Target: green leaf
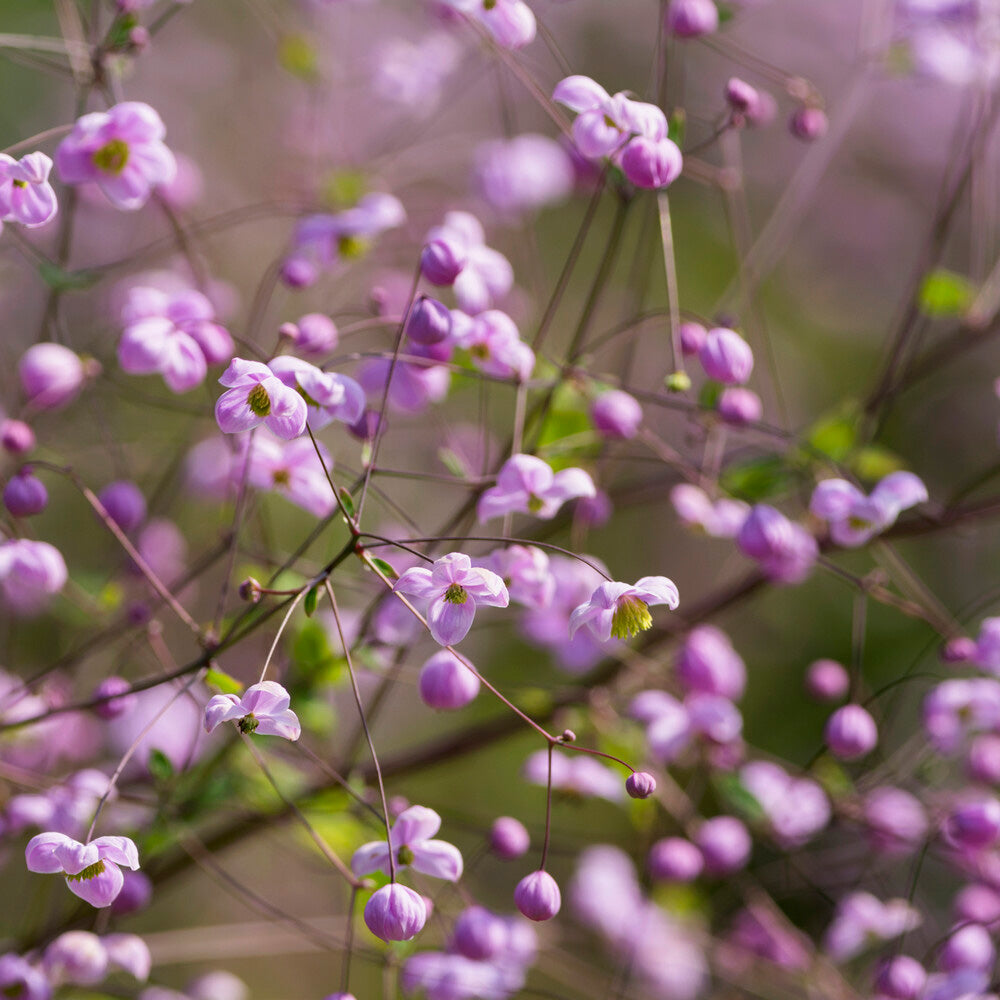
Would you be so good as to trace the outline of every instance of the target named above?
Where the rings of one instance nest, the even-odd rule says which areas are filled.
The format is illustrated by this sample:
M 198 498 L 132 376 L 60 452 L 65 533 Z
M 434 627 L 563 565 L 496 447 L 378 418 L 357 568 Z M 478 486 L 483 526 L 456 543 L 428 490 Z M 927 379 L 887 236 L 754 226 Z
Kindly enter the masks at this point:
M 342 661 L 331 649 L 326 631 L 317 621 L 307 621 L 297 633 L 292 643 L 291 658 L 300 677 L 306 681 L 327 680 L 335 679 L 340 673 Z
M 149 755 L 147 766 L 152 777 L 159 783 L 164 784 L 170 781 L 174 776 L 175 772 L 172 764 L 165 754 L 161 750 L 153 748 Z
M 976 290 L 969 280 L 960 274 L 943 269 L 938 269 L 925 276 L 918 294 L 918 303 L 922 311 L 929 316 L 941 317 L 961 315 L 971 304 Z
M 876 445 L 871 445 L 860 450 L 851 463 L 853 469 L 859 478 L 867 482 L 874 482 L 880 480 L 890 473 L 904 468 L 905 464 L 901 458 L 893 452 L 883 447 Z
M 46 261 L 39 264 L 39 274 L 48 286 L 57 291 L 70 291 L 87 289 L 93 285 L 99 277 L 95 272 L 83 271 L 70 272 Z
M 241 694 L 244 689 L 244 685 L 227 673 L 217 668 L 213 667 L 208 670 L 205 679 L 206 684 L 214 690 L 221 694 Z
M 815 424 L 809 434 L 808 441 L 814 450 L 838 462 L 845 460 L 856 443 L 857 437 L 856 417 L 852 415 L 837 415 L 826 418 Z
M 723 388 L 721 384 L 712 380 L 708 380 L 703 385 L 699 392 L 698 399 L 699 405 L 706 409 L 715 409 Z
M 339 493 L 340 499 L 345 511 L 350 518 L 354 518 L 356 513 L 356 508 L 351 493 L 345 488 L 340 488 Z
M 724 470 L 720 478 L 720 484 L 725 491 L 733 496 L 751 503 L 763 500 L 781 493 L 787 489 L 792 481 L 793 474 L 782 455 L 768 455 L 745 462 L 732 465 Z
M 399 574 L 389 562 L 377 557 L 372 557 L 371 562 L 383 575 L 392 580 L 399 579 Z
M 303 605 L 306 616 L 311 617 L 316 609 L 318 597 L 318 586 L 313 586 L 307 593 L 304 600 Z

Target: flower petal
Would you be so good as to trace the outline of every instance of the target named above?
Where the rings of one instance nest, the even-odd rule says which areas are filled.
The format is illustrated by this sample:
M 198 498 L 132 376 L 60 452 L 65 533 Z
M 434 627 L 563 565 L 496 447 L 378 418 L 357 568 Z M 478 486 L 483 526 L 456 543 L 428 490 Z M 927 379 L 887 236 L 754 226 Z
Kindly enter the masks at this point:
M 476 606 L 474 599 L 469 598 L 462 604 L 457 604 L 447 601 L 442 597 L 432 601 L 428 609 L 427 618 L 432 637 L 442 645 L 452 645 L 461 641 L 468 634 L 474 619 Z
M 112 862 L 106 860 L 104 870 L 91 878 L 74 880 L 67 879 L 67 885 L 72 893 L 97 908 L 103 908 L 111 905 L 123 888 L 124 882 L 124 877 L 120 869 Z
M 398 817 L 392 828 L 391 835 L 392 843 L 397 848 L 404 845 L 410 846 L 433 837 L 441 827 L 441 818 L 437 812 L 427 807 L 416 805 L 408 808 Z
M 462 855 L 454 845 L 440 840 L 426 840 L 413 845 L 411 849 L 414 857 L 412 864 L 413 869 L 425 875 L 456 882 L 461 876 L 463 869 Z
M 351 870 L 357 877 L 362 877 L 379 870 L 388 870 L 389 858 L 389 850 L 386 841 L 375 841 L 363 845 L 355 851 L 350 863 Z

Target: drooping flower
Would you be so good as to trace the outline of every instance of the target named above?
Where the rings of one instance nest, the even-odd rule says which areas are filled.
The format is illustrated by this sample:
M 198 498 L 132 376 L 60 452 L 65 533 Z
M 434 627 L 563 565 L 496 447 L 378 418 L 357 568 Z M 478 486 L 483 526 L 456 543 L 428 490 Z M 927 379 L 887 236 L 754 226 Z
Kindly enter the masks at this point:
M 69 349 L 59 344 L 44 342 L 32 345 L 22 356 L 18 364 L 18 374 L 26 397 L 33 408 L 43 410 L 58 409 L 69 404 L 79 393 L 86 375 L 85 367 L 79 356 Z
M 516 326 L 507 314 L 495 309 L 489 309 L 472 318 L 458 310 L 452 310 L 452 341 L 455 345 L 468 351 L 473 365 L 486 374 L 504 378 L 516 378 L 524 382 L 530 377 L 535 365 L 535 356 L 533 350 L 521 340 Z
M 585 623 L 599 640 L 606 641 L 612 637 L 626 639 L 650 628 L 652 624 L 649 605 L 666 604 L 672 611 L 679 605 L 679 596 L 676 586 L 667 578 L 659 576 L 643 577 L 633 585 L 617 582 L 606 582 L 599 585 L 588 602 L 580 605 L 571 615 L 569 627 L 571 636 Z
M 454 882 L 460 878 L 463 870 L 463 859 L 458 849 L 445 841 L 432 839 L 441 827 L 441 817 L 433 810 L 420 805 L 407 808 L 395 821 L 389 834 L 393 859 L 396 869 L 410 867 L 422 874 Z M 357 849 L 351 859 L 351 868 L 356 876 L 362 877 L 378 870 L 389 872 L 390 847 L 384 838 L 366 844 Z
M 177 169 L 175 157 L 163 142 L 166 130 L 157 112 L 147 104 L 136 102 L 123 102 L 106 111 L 86 114 L 77 120 L 72 131 L 59 145 L 55 159 L 60 178 L 67 184 L 95 182 L 116 207 L 128 210 L 137 209 L 146 203 L 155 187 L 168 184 L 174 179 Z
M 922 481 L 912 473 L 902 471 L 892 473 L 882 479 L 869 496 L 848 481 L 841 479 L 824 480 L 815 487 L 810 503 L 811 512 L 829 522 L 831 538 L 836 544 L 847 547 L 858 547 L 893 524 L 902 511 L 928 500 L 928 493 Z
M 271 361 L 268 367 L 288 387 L 297 390 L 308 406 L 308 424 L 314 430 L 319 430 L 336 420 L 350 425 L 356 423 L 364 414 L 366 399 L 364 390 L 353 378 L 332 372 L 327 372 L 301 359 L 290 356 L 279 356 Z
M 922 919 L 920 913 L 904 899 L 894 899 L 883 902 L 867 892 L 853 892 L 838 903 L 833 919 L 824 936 L 824 947 L 834 961 L 843 962 L 855 957 L 867 948 L 883 941 L 891 939 L 918 926 Z
M 593 497 L 597 491 L 593 481 L 586 472 L 578 468 L 563 469 L 555 474 L 544 460 L 531 455 L 517 454 L 508 459 L 498 473 L 496 485 L 484 491 L 477 505 L 477 515 L 480 523 L 515 511 L 546 519 L 552 519 L 567 500 L 582 497 Z
M 332 471 L 334 463 L 322 442 L 317 442 L 315 447 L 309 438 L 300 438 L 290 441 L 282 441 L 266 431 L 260 431 L 251 443 L 243 440 L 239 455 L 232 456 L 231 483 L 237 488 L 242 475 L 244 459 L 248 456 L 247 481 L 257 489 L 275 492 L 317 517 L 326 517 L 337 505 L 325 470 Z
M 85 845 L 61 833 L 47 832 L 32 837 L 25 850 L 26 863 L 29 871 L 48 874 L 64 873 L 69 890 L 98 909 L 110 905 L 122 889 L 124 878 L 119 865 L 135 870 L 140 866 L 135 843 L 127 837 L 103 836 Z
M 308 414 L 306 401 L 301 394 L 285 385 L 269 367 L 263 363 L 234 358 L 219 382 L 228 389 L 216 403 L 215 416 L 221 430 L 226 433 L 237 433 L 251 429 L 263 423 L 277 436 L 288 440 L 299 436 L 305 428 Z
M 534 15 L 527 3 L 522 0 L 443 0 L 445 5 L 461 12 L 479 23 L 487 30 L 498 45 L 504 48 L 514 50 L 521 48 L 534 40 L 537 27 Z
M 461 641 L 471 628 L 477 606 L 508 607 L 509 593 L 501 578 L 489 570 L 472 566 L 470 558 L 463 553 L 448 553 L 436 560 L 432 568 L 414 567 L 405 571 L 395 583 L 394 590 L 429 602 L 427 620 L 433 638 L 442 645 L 450 645 Z
M 240 731 L 245 734 L 274 735 L 293 741 L 298 740 L 301 733 L 301 727 L 297 716 L 290 708 L 290 696 L 282 686 L 272 681 L 265 681 L 249 686 L 242 696 L 231 694 L 214 695 L 205 707 L 204 724 L 205 732 L 212 732 L 218 725 L 228 721 L 236 722 Z
M 30 229 L 43 226 L 55 216 L 58 206 L 55 193 L 48 179 L 53 162 L 45 153 L 33 152 L 17 160 L 6 154 L 0 154 L 0 217 L 5 221 L 15 221 Z
M 536 922 L 546 921 L 554 917 L 561 909 L 561 893 L 557 882 L 551 875 L 543 870 L 538 870 L 524 877 L 516 886 L 514 896 L 516 906 L 523 915 Z
M 811 570 L 819 552 L 817 542 L 811 533 L 801 526 L 791 521 L 772 506 L 765 504 L 758 504 L 753 507 L 737 533 L 737 544 L 744 553 L 757 561 L 769 578 L 776 582 L 792 584 L 803 581 Z
M 750 510 L 749 505 L 742 501 L 726 497 L 721 497 L 713 501 L 700 487 L 685 482 L 673 487 L 670 494 L 671 502 L 681 521 L 689 528 L 702 530 L 708 535 L 719 538 L 731 538 L 737 535 Z

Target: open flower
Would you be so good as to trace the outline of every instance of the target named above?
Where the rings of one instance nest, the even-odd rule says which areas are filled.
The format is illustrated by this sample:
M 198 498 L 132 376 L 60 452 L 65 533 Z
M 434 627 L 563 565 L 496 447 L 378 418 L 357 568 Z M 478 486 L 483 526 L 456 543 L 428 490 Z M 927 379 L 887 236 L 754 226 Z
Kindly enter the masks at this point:
M 534 456 L 519 454 L 511 457 L 499 471 L 496 486 L 487 489 L 481 496 L 477 506 L 477 516 L 480 523 L 514 512 L 521 512 L 545 519 L 552 519 L 567 500 L 582 497 L 595 497 L 596 489 L 590 475 L 578 468 L 568 468 L 555 473 L 545 461 Z
M 850 482 L 842 479 L 831 479 L 820 482 L 814 490 L 810 503 L 811 512 L 829 522 L 831 538 L 836 544 L 847 547 L 858 547 L 893 524 L 903 510 L 927 501 L 928 495 L 925 485 L 916 475 L 905 471 L 897 471 L 883 478 L 868 496 Z
M 441 818 L 434 810 L 421 806 L 411 806 L 396 819 L 389 836 L 396 868 L 411 867 L 421 874 L 456 882 L 463 872 L 463 859 L 458 849 L 449 843 L 432 838 L 441 827 Z M 389 871 L 390 845 L 383 839 L 363 845 L 355 852 L 351 860 L 351 868 L 356 876 L 362 877 L 378 870 Z
M 308 414 L 306 401 L 300 393 L 284 384 L 266 364 L 234 358 L 219 382 L 228 389 L 216 403 L 215 416 L 221 430 L 226 433 L 237 433 L 251 429 L 263 423 L 276 435 L 287 440 L 297 437 L 305 428 Z
M 364 414 L 366 399 L 364 389 L 354 380 L 338 373 L 327 372 L 303 360 L 290 356 L 282 356 L 274 359 L 269 366 L 272 372 L 287 386 L 299 392 L 306 401 L 308 410 L 308 424 L 314 430 L 320 430 L 336 419 L 351 426 L 358 422 Z
M 585 623 L 599 640 L 606 641 L 612 637 L 626 639 L 650 628 L 652 624 L 649 605 L 666 604 L 672 611 L 679 605 L 678 589 L 668 578 L 657 576 L 643 577 L 633 585 L 617 582 L 606 582 L 599 585 L 589 600 L 575 609 L 570 617 L 569 630 L 571 637 Z
M 28 228 L 33 228 L 44 225 L 54 217 L 58 207 L 55 193 L 48 179 L 53 162 L 45 153 L 33 152 L 17 160 L 6 154 L 0 154 L 0 214 L 4 221 L 16 221 Z
M 38 835 L 29 840 L 25 853 L 26 863 L 29 871 L 40 873 L 64 873 L 68 887 L 77 896 L 98 908 L 109 906 L 119 894 L 124 884 L 124 877 L 118 865 L 135 870 L 139 868 L 138 850 L 131 839 L 119 836 L 103 836 L 85 845 L 61 833 L 49 831 Z
M 432 569 L 417 567 L 406 570 L 395 583 L 395 591 L 430 602 L 427 614 L 428 624 L 433 638 L 442 645 L 450 645 L 458 642 L 466 636 L 473 622 L 477 605 L 508 607 L 509 593 L 502 579 L 490 570 L 472 566 L 470 558 L 463 553 L 449 553 L 435 561 Z
M 276 735 L 292 741 L 297 740 L 301 733 L 301 726 L 295 713 L 289 708 L 290 698 L 286 690 L 274 681 L 264 681 L 248 688 L 241 697 L 231 694 L 215 695 L 206 706 L 204 724 L 206 732 L 211 732 L 223 722 L 235 721 L 242 733 L 257 733 L 261 735 Z

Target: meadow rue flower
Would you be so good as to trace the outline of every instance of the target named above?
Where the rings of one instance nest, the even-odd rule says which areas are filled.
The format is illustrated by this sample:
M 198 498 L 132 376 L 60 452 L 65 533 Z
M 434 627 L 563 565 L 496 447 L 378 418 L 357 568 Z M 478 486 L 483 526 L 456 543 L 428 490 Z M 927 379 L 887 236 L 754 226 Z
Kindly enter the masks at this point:
M 62 783 L 50 788 L 43 794 L 21 794 L 11 796 L 4 806 L 2 824 L 5 833 L 16 833 L 30 826 L 72 836 L 83 835 L 98 803 L 104 796 L 115 797 L 108 776 L 99 770 L 87 768 L 73 774 Z
M 929 823 L 924 807 L 916 797 L 903 789 L 891 786 L 879 786 L 866 793 L 862 807 L 869 840 L 874 850 L 887 855 L 902 855 L 910 852 L 918 847 L 927 833 Z
M 927 980 L 927 972 L 917 960 L 907 955 L 898 955 L 882 963 L 875 978 L 875 986 L 879 994 L 891 1000 L 919 1000 L 923 993 Z
M 752 114 L 760 100 L 760 95 L 754 87 L 738 77 L 732 77 L 727 81 L 724 91 L 724 98 L 726 102 L 733 111 L 740 114 Z
M 409 414 L 421 413 L 430 405 L 441 401 L 447 395 L 450 383 L 450 372 L 441 365 L 424 365 L 398 360 L 394 366 L 389 359 L 370 359 L 363 364 L 358 372 L 358 380 L 374 407 L 380 408 L 386 384 L 391 372 L 388 399 L 390 409 Z
M 24 539 L 12 539 L 0 543 L 0 600 L 9 610 L 18 615 L 31 616 L 43 610 L 50 597 L 62 589 L 69 577 L 64 559 L 58 549 L 48 543 Z
M 678 837 L 669 837 L 657 841 L 650 850 L 647 859 L 647 868 L 652 879 L 656 881 L 683 883 L 694 881 L 702 873 L 704 861 L 700 850 L 688 840 Z
M 534 40 L 537 28 L 535 18 L 529 6 L 522 0 L 442 0 L 446 5 L 465 14 L 480 23 L 490 34 L 495 42 L 503 48 L 514 50 L 523 47 Z
M 123 874 L 125 878 L 124 885 L 119 895 L 112 903 L 111 912 L 118 917 L 141 911 L 147 907 L 152 899 L 153 889 L 151 880 L 141 871 L 125 871 Z
M 433 31 L 419 38 L 403 37 L 386 38 L 377 45 L 373 53 L 373 70 L 372 81 L 375 92 L 382 98 L 406 109 L 409 114 L 425 118 L 432 114 L 440 103 L 448 78 L 458 66 L 462 50 L 456 39 L 444 31 Z
M 555 594 L 557 582 L 550 569 L 550 560 L 548 555 L 538 547 L 515 544 L 494 550 L 486 558 L 474 560 L 476 565 L 481 565 L 499 575 L 507 586 L 511 601 L 536 609 L 546 608 L 551 604 Z
M 780 766 L 770 761 L 753 761 L 743 766 L 739 772 L 740 783 L 759 803 L 765 814 L 772 833 L 779 844 L 786 849 L 801 846 L 827 826 L 832 814 L 829 800 L 819 784 L 809 778 L 792 776 Z
M 685 39 L 713 33 L 717 30 L 719 23 L 718 10 L 713 0 L 671 0 L 665 15 L 665 26 L 667 31 L 679 38 Z
M 123 532 L 127 534 L 136 530 L 146 519 L 147 507 L 144 495 L 140 489 L 133 481 L 120 480 L 108 484 L 98 494 L 98 498 L 107 513 Z
M 363 416 L 366 402 L 365 391 L 353 378 L 333 372 L 327 372 L 301 359 L 290 356 L 280 356 L 273 359 L 268 367 L 284 384 L 298 392 L 307 403 L 308 425 L 314 430 L 320 430 L 335 420 L 348 424 L 354 424 Z
M 892 473 L 884 477 L 868 497 L 852 484 L 842 479 L 830 479 L 819 483 L 814 490 L 810 503 L 811 512 L 829 522 L 831 539 L 837 544 L 847 547 L 856 547 L 864 544 L 872 537 L 893 524 L 901 511 L 928 500 L 927 490 L 922 481 L 911 473 L 902 471 Z
M 539 870 L 524 877 L 515 888 L 514 899 L 518 910 L 528 919 L 538 922 L 549 920 L 557 914 L 561 907 L 561 895 L 557 881 L 545 871 Z
M 947 840 L 956 847 L 976 851 L 994 845 L 1000 838 L 1000 801 L 991 796 L 982 796 L 961 803 L 951 810 L 944 823 L 943 832 Z
M 551 781 L 553 789 L 559 792 L 585 797 L 601 797 L 611 801 L 619 801 L 623 798 L 620 778 L 616 772 L 590 755 L 582 754 L 552 754 Z M 528 756 L 521 771 L 527 781 L 540 786 L 547 786 L 549 782 L 548 751 L 542 750 Z
M 649 610 L 650 605 L 666 604 L 672 611 L 679 605 L 679 596 L 676 586 L 668 578 L 657 576 L 643 577 L 633 585 L 617 582 L 606 582 L 599 585 L 588 602 L 582 604 L 573 611 L 569 624 L 570 636 L 585 624 L 599 640 L 605 641 L 612 637 L 626 639 L 650 628 L 653 622 Z
M 234 358 L 219 382 L 228 389 L 216 402 L 215 417 L 223 433 L 237 433 L 251 429 L 263 423 L 277 436 L 286 439 L 298 437 L 305 429 L 308 413 L 306 401 L 299 392 L 289 387 L 265 364 Z
M 420 296 L 413 305 L 406 319 L 405 331 L 408 338 L 417 344 L 433 344 L 446 340 L 451 333 L 452 323 L 451 311 L 442 303 L 435 299 L 425 296 Z
M 427 909 L 423 898 L 411 889 L 396 883 L 391 883 L 377 890 L 369 899 L 364 910 L 364 918 L 366 925 L 375 936 L 385 941 L 406 941 L 412 939 L 422 930 L 427 918 Z
M 742 908 L 735 916 L 725 940 L 725 945 L 772 963 L 780 968 L 798 972 L 808 969 L 813 959 L 809 940 L 803 935 L 791 929 L 785 921 L 779 919 L 771 908 L 764 905 L 751 904 Z
M 726 385 L 738 385 L 747 381 L 753 369 L 754 363 L 753 352 L 746 340 L 733 330 L 721 327 L 709 330 L 704 343 L 699 350 L 698 357 L 707 375 L 711 378 Z
M 474 158 L 474 182 L 485 200 L 502 214 L 511 215 L 530 211 L 565 200 L 574 191 L 575 175 L 572 159 L 560 143 L 546 136 L 528 133 L 509 139 L 493 140 L 477 145 Z
M 10 454 L 19 455 L 29 452 L 35 447 L 36 441 L 35 434 L 27 423 L 18 420 L 2 419 L 0 423 L 0 446 Z
M 631 439 L 638 433 L 643 417 L 641 406 L 634 397 L 620 390 L 610 390 L 599 395 L 590 406 L 590 417 L 595 428 L 602 436 L 612 439 Z
M 969 736 L 981 732 L 1000 731 L 1000 682 L 990 678 L 948 679 L 929 691 L 923 703 L 923 722 L 929 741 L 940 752 L 950 754 L 958 751 Z
M 260 735 L 274 735 L 293 741 L 298 740 L 301 733 L 301 726 L 295 713 L 289 708 L 290 697 L 284 687 L 274 681 L 264 681 L 248 687 L 242 696 L 223 694 L 213 696 L 205 707 L 204 726 L 206 732 L 212 732 L 218 725 L 228 721 L 236 722 L 241 733 L 256 733 Z
M 491 849 L 496 856 L 503 860 L 513 860 L 524 855 L 530 847 L 530 835 L 522 823 L 513 817 L 504 816 L 496 819 L 491 828 L 489 840 Z
M 337 327 L 331 318 L 321 313 L 310 313 L 302 316 L 294 323 L 282 324 L 281 332 L 292 340 L 298 350 L 305 354 L 312 355 L 326 354 L 336 348 L 339 338 Z
M 967 644 L 962 644 L 967 655 L 960 658 L 955 657 L 959 663 L 966 659 L 971 660 L 978 666 L 987 671 L 996 675 L 1000 675 L 1000 616 L 983 619 L 974 645 L 970 648 Z M 961 640 L 952 640 L 951 646 L 958 646 Z
M 752 849 L 752 840 L 744 824 L 737 817 L 727 816 L 717 816 L 703 822 L 695 834 L 695 842 L 702 855 L 706 874 L 718 877 L 730 874 L 744 867 L 748 862 Z
M 455 710 L 468 704 L 478 695 L 481 683 L 475 673 L 471 670 L 450 651 L 446 649 L 437 652 L 426 661 L 421 669 L 418 682 L 418 688 L 421 699 L 428 707 L 440 710 Z
M 700 625 L 691 630 L 684 639 L 675 664 L 675 671 L 680 682 L 687 691 L 697 691 L 721 695 L 731 700 L 737 700 L 742 696 L 746 683 L 746 668 L 744 662 L 732 645 L 727 635 L 719 628 L 709 625 Z
M 455 345 L 468 351 L 473 365 L 484 373 L 502 378 L 516 378 L 523 381 L 530 377 L 535 365 L 535 355 L 531 348 L 521 340 L 516 325 L 508 315 L 498 310 L 490 309 L 469 318 L 457 310 L 452 311 L 452 340 Z
M 633 184 L 640 188 L 657 190 L 666 187 L 679 177 L 683 168 L 683 158 L 679 147 L 669 138 L 652 139 L 641 136 L 637 136 L 627 143 L 621 153 L 620 164 L 625 177 Z
M 395 821 L 390 831 L 389 839 L 396 868 L 411 867 L 422 874 L 455 882 L 461 877 L 463 866 L 462 854 L 452 844 L 433 838 L 441 827 L 441 818 L 434 810 L 418 805 L 406 809 Z M 351 870 L 360 878 L 377 870 L 390 871 L 390 847 L 384 838 L 364 845 L 356 850 L 351 860 Z
M 509 594 L 501 578 L 489 570 L 472 566 L 470 558 L 462 553 L 449 553 L 435 561 L 432 568 L 414 567 L 405 571 L 394 584 L 395 591 L 430 602 L 427 613 L 427 620 L 433 638 L 442 645 L 451 645 L 462 640 L 471 628 L 477 606 L 508 607 Z
M 971 923 L 991 924 L 1000 918 L 1000 893 L 993 887 L 979 883 L 973 883 L 963 887 L 956 896 L 953 903 L 955 917 L 958 922 Z
M 507 921 L 481 906 L 473 905 L 462 911 L 455 922 L 452 939 L 452 945 L 457 952 L 467 958 L 479 961 L 493 959 L 507 946 L 509 934 Z
M 855 760 L 865 756 L 873 750 L 878 741 L 878 731 L 875 721 L 869 713 L 859 705 L 850 704 L 840 708 L 830 716 L 824 730 L 824 738 L 832 754 L 842 760 Z
M 904 899 L 894 899 L 883 902 L 867 892 L 857 891 L 841 899 L 837 906 L 833 919 L 824 936 L 824 948 L 834 961 L 845 962 L 858 955 L 868 948 L 885 940 L 889 940 L 920 925 L 921 914 Z
M 513 284 L 513 269 L 505 256 L 486 245 L 484 227 L 473 214 L 460 211 L 450 211 L 445 214 L 443 224 L 430 230 L 426 238 L 427 247 L 434 246 L 434 251 L 425 262 L 422 255 L 422 267 L 426 276 L 436 284 L 451 284 L 460 308 L 469 314 L 476 314 L 490 308 L 510 291 Z M 444 278 L 457 266 L 458 270 L 451 282 L 431 278 Z
M 797 108 L 789 120 L 789 131 L 795 137 L 807 142 L 811 142 L 817 140 L 825 135 L 829 125 L 825 112 L 820 108 L 813 106 L 805 105 Z
M 963 969 L 990 971 L 996 958 L 996 952 L 989 929 L 977 924 L 969 924 L 954 931 L 945 943 L 938 956 L 937 966 L 941 971 L 952 972 Z
M 72 131 L 57 147 L 55 161 L 61 180 L 67 184 L 96 183 L 111 202 L 120 209 L 133 210 L 145 204 L 156 186 L 168 184 L 174 179 L 177 167 L 175 157 L 163 142 L 166 130 L 157 112 L 147 104 L 136 102 L 123 102 L 106 111 L 86 114 L 77 120 Z
M 55 193 L 48 179 L 53 161 L 44 153 L 32 152 L 18 160 L 6 154 L 0 154 L 0 217 L 5 221 L 15 221 L 28 228 L 43 226 L 55 216 L 58 206 Z
M 17 1000 L 48 1000 L 52 997 L 53 989 L 44 972 L 34 966 L 26 959 L 14 953 L 7 953 L 0 956 L 0 992 Z
M 135 870 L 139 867 L 138 853 L 134 842 L 128 838 L 117 836 L 103 836 L 85 845 L 59 832 L 46 832 L 33 837 L 27 844 L 25 855 L 28 871 L 47 874 L 64 873 L 69 890 L 98 909 L 110 905 L 122 889 L 124 879 L 119 865 Z
M 976 737 L 971 741 L 968 752 L 966 764 L 966 772 L 972 780 L 994 785 L 1000 784 L 1000 735 L 991 734 Z
M 741 387 L 728 386 L 720 395 L 716 405 L 717 412 L 724 422 L 735 427 L 744 427 L 760 420 L 763 414 L 763 406 L 760 398 L 754 391 Z
M 705 326 L 699 323 L 691 321 L 687 321 L 680 324 L 679 331 L 682 353 L 689 357 L 697 355 L 706 341 L 708 332 Z
M 519 512 L 545 519 L 553 518 L 567 500 L 595 495 L 596 489 L 590 476 L 580 468 L 564 469 L 555 473 L 545 461 L 534 456 L 518 454 L 507 460 L 498 473 L 496 485 L 484 491 L 477 504 L 477 517 L 481 523 L 512 512 Z
M 647 772 L 643 772 L 635 771 L 627 779 L 625 785 L 627 794 L 634 799 L 645 799 L 651 796 L 656 790 L 656 781 L 654 777 Z
M 131 692 L 131 684 L 123 678 L 116 676 L 110 676 L 100 681 L 94 690 L 93 697 L 109 699 L 95 706 L 94 710 L 97 715 L 104 719 L 116 718 L 129 712 L 135 707 L 137 699 L 135 694 Z
M 160 373 L 171 390 L 180 393 L 190 391 L 204 380 L 208 365 L 228 361 L 232 356 L 234 344 L 229 333 L 214 321 L 215 311 L 207 297 L 195 290 L 185 290 L 178 293 L 168 294 L 156 288 L 136 287 L 131 289 L 122 313 L 124 331 L 118 347 L 118 359 L 123 370 L 131 374 Z
M 744 553 L 757 561 L 766 575 L 776 582 L 789 584 L 801 582 L 809 574 L 818 555 L 818 545 L 814 537 L 804 528 L 790 521 L 776 509 L 766 504 L 757 504 L 750 511 L 737 533 L 737 544 Z
M 2 496 L 4 505 L 12 516 L 17 517 L 33 516 L 42 512 L 48 504 L 48 492 L 42 481 L 35 476 L 30 467 L 26 466 L 12 476 L 4 488 Z
M 848 694 L 850 687 L 850 676 L 845 667 L 836 661 L 829 659 L 819 659 L 810 664 L 807 670 L 805 678 L 805 690 L 815 700 L 825 702 L 833 702 L 841 700 Z
M 151 957 L 148 947 L 139 936 L 131 934 L 112 934 L 101 937 L 87 931 L 76 930 L 65 933 L 54 939 L 44 951 L 43 967 L 52 982 L 86 986 L 101 983 L 114 968 L 121 968 L 140 981 L 147 979 L 151 968 Z
M 481 996 L 493 1000 L 506 1000 L 520 991 L 524 984 L 524 964 L 517 956 L 502 955 L 491 961 L 473 960 L 460 953 L 430 951 L 412 955 L 404 964 L 401 979 L 404 995 L 409 996 L 420 993 L 430 1000 L 478 1000 Z
M 749 505 L 744 502 L 726 497 L 721 497 L 713 501 L 700 487 L 682 482 L 671 489 L 670 500 L 679 518 L 687 527 L 700 530 L 713 537 L 722 538 L 731 538 L 737 535 L 750 510 Z
M 59 344 L 45 342 L 33 345 L 22 356 L 18 364 L 18 373 L 26 398 L 33 408 L 43 410 L 53 410 L 62 408 L 74 400 L 82 387 L 86 374 L 83 362 L 73 351 Z

